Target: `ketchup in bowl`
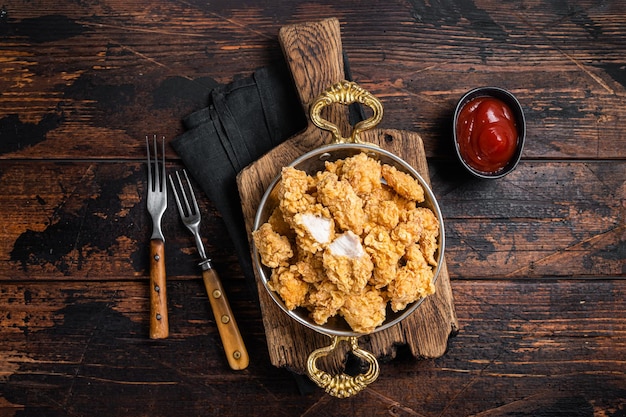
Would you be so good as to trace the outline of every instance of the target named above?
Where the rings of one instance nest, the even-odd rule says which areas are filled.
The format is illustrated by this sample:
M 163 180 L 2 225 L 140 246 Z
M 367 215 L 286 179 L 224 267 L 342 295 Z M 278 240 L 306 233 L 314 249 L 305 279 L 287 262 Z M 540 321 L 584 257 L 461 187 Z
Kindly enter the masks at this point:
M 517 131 L 510 107 L 500 100 L 490 97 L 477 97 L 465 104 L 459 114 L 456 127 L 457 131 L 457 139 L 462 157 L 470 166 L 479 171 L 487 173 L 494 173 L 505 167 L 515 152 L 517 143 Z
M 456 149 L 458 154 L 462 161 L 473 174 L 485 178 L 496 178 L 505 174 L 515 167 L 521 154 L 525 133 L 524 118 L 518 101 L 509 93 L 503 90 L 495 88 L 476 89 L 465 95 L 457 107 L 454 122 Z

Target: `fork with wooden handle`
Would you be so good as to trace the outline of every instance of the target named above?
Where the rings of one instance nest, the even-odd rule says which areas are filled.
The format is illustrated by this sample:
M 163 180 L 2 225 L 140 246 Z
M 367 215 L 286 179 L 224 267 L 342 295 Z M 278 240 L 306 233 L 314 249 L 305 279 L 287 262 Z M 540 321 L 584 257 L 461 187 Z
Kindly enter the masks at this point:
M 162 157 L 161 170 L 159 165 L 156 134 L 153 139 L 154 145 L 154 168 L 151 167 L 150 146 L 147 135 L 146 139 L 148 168 L 148 179 L 147 184 L 148 188 L 147 207 L 153 221 L 153 231 L 150 242 L 150 338 L 155 339 L 167 338 L 169 334 L 166 287 L 165 250 L 165 239 L 161 230 L 161 219 L 167 207 L 167 191 L 165 163 L 165 138 L 162 138 Z
M 202 269 L 203 280 L 207 291 L 211 306 L 229 365 L 234 370 L 243 370 L 249 365 L 249 356 L 217 272 L 212 268 L 211 261 L 206 255 L 199 231 L 201 217 L 196 198 L 185 170 L 183 170 L 190 198 L 188 198 L 180 174 L 176 172 L 177 181 L 182 197 L 182 202 L 171 174 L 169 178 L 182 221 L 193 234 L 201 260 L 200 265 Z

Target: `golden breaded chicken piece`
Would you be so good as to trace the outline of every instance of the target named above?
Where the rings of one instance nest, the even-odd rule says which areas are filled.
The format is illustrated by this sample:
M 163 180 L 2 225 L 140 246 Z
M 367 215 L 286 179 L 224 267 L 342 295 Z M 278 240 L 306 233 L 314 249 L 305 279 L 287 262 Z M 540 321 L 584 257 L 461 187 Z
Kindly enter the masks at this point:
M 378 290 L 369 287 L 361 294 L 351 294 L 347 296 L 344 305 L 340 308 L 340 313 L 355 332 L 362 333 L 370 333 L 377 327 L 382 324 L 386 316 L 386 301 Z
M 335 284 L 342 291 L 346 293 L 359 293 L 364 289 L 372 274 L 373 268 L 373 264 L 371 258 L 364 250 L 359 237 L 350 231 L 336 237 L 336 238 L 323 253 L 323 264 L 327 274 L 328 279 Z
M 311 312 L 311 316 L 317 324 L 322 325 L 326 323 L 330 317 L 335 316 L 344 304 L 346 299 L 346 294 L 338 289 L 336 285 L 329 281 L 324 281 L 310 290 L 308 297 L 308 305 Z
M 341 174 L 344 161 L 345 160 L 338 160 L 334 161 L 326 161 L 325 164 L 325 171 L 333 173 L 340 177 Z
M 288 238 L 295 238 L 295 235 L 291 227 L 284 219 L 283 214 L 278 205 L 272 212 L 268 220 L 272 227 L 275 232 Z
M 423 229 L 423 217 L 417 208 L 412 210 L 403 212 L 401 215 L 401 220 L 391 232 L 391 237 L 395 240 L 400 242 L 404 245 L 407 246 L 418 241 L 422 235 Z
M 437 239 L 439 235 L 439 223 L 434 213 L 428 208 L 421 207 L 417 209 L 423 226 L 423 230 L 419 241 L 421 249 L 428 263 L 433 266 L 437 266 L 437 261 L 435 260 L 434 255 L 438 248 Z
M 401 213 L 404 209 L 404 205 L 398 204 L 400 199 L 393 199 L 398 195 L 386 185 L 380 185 L 382 186 L 372 191 L 372 193 L 363 198 L 365 203 L 364 210 L 366 215 L 367 223 L 364 230 L 367 234 L 374 225 L 383 226 L 390 230 L 394 228 L 399 222 Z
M 411 267 L 428 267 L 426 260 L 424 256 L 418 243 L 414 243 L 414 244 L 407 246 L 404 257 L 405 264 L 411 263 L 414 265 Z
M 316 204 L 303 212 L 296 213 L 291 221 L 291 224 L 296 234 L 297 238 L 298 247 L 304 250 L 314 253 L 323 249 L 329 244 L 334 236 L 334 222 L 329 210 L 320 204 Z
M 358 196 L 370 195 L 375 189 L 381 188 L 381 166 L 379 162 L 369 157 L 363 152 L 352 157 L 346 158 L 343 162 L 341 169 L 337 174 L 340 179 L 348 181 Z
M 394 167 L 386 164 L 382 168 L 382 177 L 386 180 L 388 185 L 396 191 L 401 196 L 411 201 L 424 202 L 424 190 L 417 180 L 410 175 L 400 171 Z
M 388 296 L 390 299 L 390 304 L 393 311 L 400 311 L 406 308 L 408 304 L 434 293 L 435 289 L 433 282 L 434 273 L 424 258 L 417 244 L 408 247 L 406 256 L 407 264 L 399 268 L 397 276 L 388 286 Z
M 378 201 L 374 204 L 370 204 L 371 200 L 366 203 L 366 213 L 371 221 L 390 230 L 397 226 L 400 218 L 400 208 L 395 201 Z
M 392 196 L 392 201 L 400 208 L 401 212 L 407 212 L 412 210 L 416 208 L 417 206 L 416 202 L 412 200 L 407 199 L 403 197 L 398 194 L 394 194 L 393 198 Z
M 264 223 L 260 228 L 252 233 L 254 243 L 261 257 L 261 260 L 263 264 L 271 268 L 275 268 L 287 262 L 294 254 L 290 243 L 287 237 L 280 235 L 274 231 L 269 223 Z
M 307 294 L 309 290 L 309 284 L 303 281 L 294 264 L 290 266 L 281 266 L 273 270 L 268 285 L 272 291 L 277 292 L 284 302 L 287 309 L 292 310 L 306 303 Z
M 372 193 L 364 197 L 366 214 L 368 217 L 368 221 L 392 228 L 396 226 L 400 218 L 401 213 L 412 210 L 416 208 L 416 203 L 397 194 L 392 188 L 382 183 L 381 187 L 372 191 Z
M 362 233 L 364 224 L 366 219 L 363 207 L 363 201 L 356 193 L 350 184 L 346 181 L 340 181 L 336 174 L 326 172 L 318 174 L 317 196 L 319 201 L 329 209 L 337 225 L 344 231 L 351 231 L 358 235 Z
M 298 251 L 298 260 L 295 264 L 304 281 L 311 284 L 317 284 L 325 280 L 326 276 L 323 265 L 323 257 L 322 252 L 313 253 L 306 251 Z
M 315 204 L 315 198 L 308 193 L 310 189 L 312 178 L 308 176 L 305 172 L 291 167 L 284 167 L 281 173 L 281 180 L 278 192 L 280 202 L 279 206 L 283 214 L 284 220 L 291 225 L 291 220 L 295 214 L 305 211 Z
M 365 236 L 364 240 L 365 250 L 370 255 L 374 265 L 373 275 L 368 282 L 378 289 L 385 287 L 395 278 L 400 260 L 404 254 L 405 248 L 402 244 L 392 239 L 387 229 L 382 226 L 376 226 Z

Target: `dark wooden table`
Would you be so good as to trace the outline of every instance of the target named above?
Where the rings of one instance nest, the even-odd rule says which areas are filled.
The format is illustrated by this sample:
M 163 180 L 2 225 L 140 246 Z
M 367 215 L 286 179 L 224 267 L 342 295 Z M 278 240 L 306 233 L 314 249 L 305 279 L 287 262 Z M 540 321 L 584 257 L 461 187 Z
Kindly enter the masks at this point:
M 626 32 L 626 7 L 621 1 L 433 1 L 251 2 L 143 1 L 38 2 L 14 0 L 0 8 L 0 416 L 332 416 L 549 416 L 626 416 Z M 327 18 L 338 17 L 354 79 L 382 100 L 386 112 L 381 127 L 418 131 L 424 140 L 433 187 L 445 217 L 448 264 L 460 330 L 449 342 L 448 351 L 438 359 L 420 360 L 403 353 L 381 364 L 381 378 L 356 397 L 339 401 L 318 389 L 302 394 L 291 372 L 270 365 L 256 289 L 245 280 L 219 212 L 205 194 L 200 194 L 205 244 L 224 282 L 250 352 L 251 364 L 245 371 L 233 372 L 227 366 L 204 288 L 194 263 L 194 242 L 179 221 L 171 199 L 165 222 L 171 337 L 153 342 L 148 336 L 147 244 L 152 224 L 145 208 L 145 134 L 159 133 L 171 140 L 182 132 L 181 118 L 205 106 L 210 89 L 283 59 L 276 35 L 283 25 Z M 515 172 L 497 181 L 474 180 L 463 173 L 452 155 L 450 119 L 455 103 L 466 90 L 488 84 L 513 91 L 524 107 L 529 131 L 522 161 Z M 181 159 L 168 147 L 168 169 L 182 168 Z

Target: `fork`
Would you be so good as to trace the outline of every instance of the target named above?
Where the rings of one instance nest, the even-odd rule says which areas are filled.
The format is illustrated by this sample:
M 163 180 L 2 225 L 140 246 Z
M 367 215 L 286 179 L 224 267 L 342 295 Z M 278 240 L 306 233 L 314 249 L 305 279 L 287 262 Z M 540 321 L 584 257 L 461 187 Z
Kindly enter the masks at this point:
M 211 261 L 206 255 L 203 243 L 200 236 L 199 228 L 201 220 L 201 216 L 195 195 L 188 176 L 186 170 L 182 170 L 189 192 L 186 192 L 178 170 L 175 174 L 182 198 L 178 194 L 176 185 L 170 174 L 169 177 L 170 182 L 181 218 L 184 224 L 193 234 L 201 261 L 198 265 L 201 267 L 204 284 L 207 291 L 225 353 L 230 367 L 234 370 L 243 370 L 249 365 L 249 356 L 219 277 L 211 265 Z M 190 198 L 193 205 L 190 205 Z
M 165 161 L 165 137 L 162 138 L 162 158 L 161 169 L 159 169 L 157 138 L 155 134 L 153 139 L 154 149 L 154 168 L 152 168 L 151 153 L 149 139 L 146 135 L 148 175 L 147 188 L 148 186 L 147 208 L 152 218 L 153 230 L 150 242 L 150 338 L 155 339 L 167 338 L 169 334 L 166 288 L 165 249 L 165 240 L 161 228 L 161 219 L 167 207 L 167 191 Z

